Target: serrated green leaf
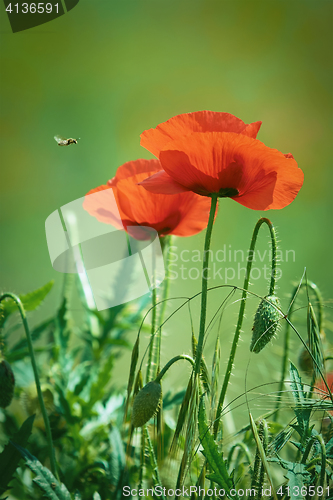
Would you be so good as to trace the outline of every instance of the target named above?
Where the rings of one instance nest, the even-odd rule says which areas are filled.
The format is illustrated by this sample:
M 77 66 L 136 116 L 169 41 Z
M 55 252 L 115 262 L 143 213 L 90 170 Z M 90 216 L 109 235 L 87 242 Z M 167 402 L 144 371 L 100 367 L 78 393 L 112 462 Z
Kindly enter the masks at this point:
M 17 445 L 14 445 L 18 450 L 26 462 L 26 464 L 35 475 L 36 476 L 32 481 L 44 492 L 44 496 L 50 500 L 71 500 L 71 496 L 64 484 L 60 483 L 49 470 L 40 463 L 37 458 L 31 455 L 29 451 L 22 447 Z
M 36 309 L 42 302 L 53 287 L 54 282 L 53 280 L 48 283 L 42 287 L 32 292 L 23 295 L 19 295 L 19 298 L 21 301 L 26 312 L 27 311 L 31 311 Z M 17 312 L 18 308 L 16 302 L 11 298 L 7 298 L 1 302 L 0 307 L 0 328 L 3 327 L 8 317 L 13 313 Z
M 54 283 L 54 279 L 40 288 L 34 291 L 27 294 L 18 295 L 26 311 L 32 311 L 36 309 L 42 302 L 46 297 L 51 290 Z M 5 301 L 5 308 L 7 315 L 17 311 L 17 306 L 13 300 L 10 299 Z
M 0 456 L 0 496 L 8 489 L 8 485 L 11 480 L 21 458 L 21 454 L 19 452 L 13 445 L 11 440 L 5 447 Z M 18 432 L 13 436 L 12 441 L 22 446 L 26 446 L 28 440 L 31 434 L 33 424 L 35 415 L 28 417 L 22 425 Z
M 217 445 L 212 436 L 206 423 L 204 401 L 202 396 L 201 398 L 199 408 L 198 418 L 199 438 L 203 448 L 202 452 L 208 462 L 210 469 L 214 472 L 206 476 L 206 477 L 220 485 L 225 491 L 229 499 L 230 498 L 234 498 L 239 499 L 238 495 L 230 497 L 230 490 L 235 488 L 233 477 L 233 475 L 229 475 L 226 462 L 223 458 L 223 454 L 218 451 Z
M 303 385 L 296 366 L 292 363 L 290 363 L 290 373 L 291 387 L 294 401 L 296 405 L 294 409 L 294 412 L 296 416 L 299 428 L 299 430 L 295 425 L 294 427 L 299 433 L 303 441 L 306 437 L 306 435 L 309 428 L 309 424 L 311 413 L 311 409 L 306 404 L 306 396 L 303 389 Z
M 333 458 L 333 438 L 332 438 L 327 442 L 326 446 L 326 450 L 327 458 Z
M 301 488 L 308 485 L 311 478 L 311 476 L 306 469 L 306 464 L 296 463 L 284 460 L 279 457 L 270 459 L 271 462 L 277 462 L 288 472 L 285 476 L 288 481 L 288 485 L 290 490 L 290 500 L 303 500 L 303 495 L 301 495 Z
M 306 474 L 305 465 L 298 463 L 294 463 L 292 469 L 288 469 L 288 471 L 285 477 L 288 479 L 288 484 L 290 487 L 290 500 L 303 500 L 303 496 L 301 493 L 301 489 L 305 484 L 303 479 Z
M 303 390 L 303 385 L 297 369 L 295 365 L 292 363 L 290 363 L 290 376 L 292 392 L 295 403 L 301 406 L 305 399 L 305 394 Z

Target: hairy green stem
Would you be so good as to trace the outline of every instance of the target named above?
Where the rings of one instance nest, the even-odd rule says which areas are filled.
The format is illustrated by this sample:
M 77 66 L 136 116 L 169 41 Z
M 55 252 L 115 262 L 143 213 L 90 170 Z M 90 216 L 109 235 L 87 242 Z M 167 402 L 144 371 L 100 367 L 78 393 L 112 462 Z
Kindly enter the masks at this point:
M 196 377 L 200 371 L 204 340 L 207 309 L 208 270 L 209 260 L 209 252 L 212 232 L 218 197 L 218 193 L 213 193 L 211 196 L 211 205 L 208 223 L 205 237 L 203 261 L 202 278 L 201 310 L 198 343 L 196 348 L 196 352 L 194 372 Z
M 151 309 L 152 313 L 151 332 L 147 368 L 146 383 L 155 379 L 160 363 L 160 357 L 161 337 L 162 329 L 159 327 L 156 334 L 157 306 L 157 298 L 156 287 L 152 291 L 152 307 Z M 162 324 L 166 306 L 169 287 L 169 249 L 171 238 L 169 235 L 161 239 L 162 253 L 167 255 L 166 270 L 164 281 L 162 301 L 160 312 L 158 319 L 158 325 Z M 155 262 L 153 262 L 154 275 L 153 278 L 153 285 L 155 285 Z M 155 259 L 155 254 L 153 256 Z
M 263 449 L 266 455 L 268 443 L 268 430 L 267 423 L 264 419 L 260 423 L 259 435 L 262 441 Z M 258 488 L 257 496 L 257 500 L 261 500 L 264 481 L 265 475 L 265 468 L 263 463 L 261 463 L 260 470 Z
M 243 288 L 242 298 L 241 300 L 237 324 L 226 371 L 221 391 L 214 424 L 214 437 L 217 437 L 219 422 L 232 370 L 238 343 L 244 316 L 247 294 L 255 247 L 259 230 L 262 224 L 265 223 L 268 227 L 270 231 L 271 241 L 272 246 L 271 277 L 269 288 L 269 296 L 274 294 L 276 278 L 276 268 L 277 264 L 276 259 L 276 254 L 277 246 L 276 235 L 274 227 L 270 220 L 266 218 L 261 218 L 257 222 L 252 236 Z
M 162 246 L 163 254 L 166 255 L 165 274 L 162 300 L 159 317 L 159 325 L 163 323 L 164 316 L 167 304 L 167 300 L 169 291 L 170 279 L 169 281 L 170 271 L 170 250 L 172 239 L 172 235 L 164 237 Z
M 152 312 L 151 327 L 151 333 L 149 351 L 147 366 L 146 383 L 150 382 L 154 377 L 154 372 L 156 372 L 157 368 L 153 362 L 153 358 L 155 346 L 155 338 L 156 316 L 156 288 L 152 288 L 152 307 L 151 314 Z
M 155 380 L 155 382 L 159 382 L 171 366 L 176 362 L 180 360 L 186 360 L 190 362 L 193 366 L 195 363 L 195 362 L 192 357 L 191 357 L 188 355 L 182 354 L 184 355 L 178 355 L 171 359 L 163 368 L 160 372 Z
M 34 375 L 38 398 L 44 422 L 49 455 L 51 471 L 58 480 L 58 476 L 56 466 L 55 456 L 49 419 L 46 410 L 41 389 L 37 366 L 35 359 L 31 336 L 28 324 L 24 307 L 19 297 L 14 294 L 10 293 L 5 293 L 0 296 L 0 302 L 6 298 L 12 299 L 16 304 L 19 310 L 26 335 L 30 357 Z

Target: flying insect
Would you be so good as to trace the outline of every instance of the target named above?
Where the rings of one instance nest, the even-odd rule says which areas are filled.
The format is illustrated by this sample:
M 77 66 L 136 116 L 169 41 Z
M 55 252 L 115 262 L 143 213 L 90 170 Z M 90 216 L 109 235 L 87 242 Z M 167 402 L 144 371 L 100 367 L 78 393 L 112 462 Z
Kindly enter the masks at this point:
M 55 135 L 54 138 L 60 147 L 61 146 L 67 146 L 73 144 L 77 144 L 77 139 L 71 138 L 65 139 L 67 138 L 61 137 L 63 136 Z

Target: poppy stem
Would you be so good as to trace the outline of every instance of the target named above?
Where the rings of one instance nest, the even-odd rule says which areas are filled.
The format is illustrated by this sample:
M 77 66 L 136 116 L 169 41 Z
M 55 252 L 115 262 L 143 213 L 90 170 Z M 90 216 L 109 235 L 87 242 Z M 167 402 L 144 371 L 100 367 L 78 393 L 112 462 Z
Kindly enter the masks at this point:
M 174 363 L 180 360 L 185 360 L 189 361 L 193 366 L 195 362 L 192 357 L 188 355 L 184 354 L 182 355 L 178 355 L 171 359 L 163 368 L 159 373 L 155 380 L 155 382 L 160 383 L 161 380 L 165 374 Z
M 150 381 L 156 376 L 155 373 L 157 369 L 155 365 L 155 361 L 153 360 L 154 356 L 154 352 L 156 345 L 155 341 L 156 339 L 155 335 L 156 321 L 156 309 L 157 295 L 155 285 L 155 278 L 156 280 L 155 271 L 155 263 L 153 259 L 153 284 L 154 288 L 152 290 L 152 307 L 151 312 L 152 316 L 151 321 L 151 333 L 149 351 L 147 366 L 146 383 Z
M 209 252 L 212 232 L 215 214 L 217 205 L 218 197 L 218 193 L 213 193 L 211 196 L 211 205 L 208 223 L 205 238 L 203 259 L 202 280 L 201 306 L 200 327 L 199 332 L 198 343 L 196 349 L 195 363 L 194 372 L 195 376 L 199 374 L 201 365 L 202 354 L 203 350 L 203 344 L 205 332 L 205 328 L 207 308 L 207 299 L 208 277 Z
M 55 454 L 53 446 L 52 437 L 49 419 L 46 410 L 41 389 L 37 366 L 35 359 L 31 336 L 28 324 L 24 307 L 19 297 L 14 294 L 10 293 L 5 293 L 0 296 L 0 303 L 4 298 L 9 298 L 13 300 L 16 304 L 19 310 L 23 324 L 26 335 L 30 357 L 34 375 L 38 398 L 44 422 L 49 455 L 51 471 L 56 478 L 59 480 L 56 467 Z
M 252 265 L 254 258 L 254 251 L 260 227 L 264 223 L 269 227 L 272 246 L 272 260 L 271 279 L 269 289 L 269 295 L 273 295 L 274 293 L 276 278 L 276 254 L 277 246 L 276 235 L 274 227 L 270 220 L 266 218 L 260 218 L 256 224 L 253 233 L 250 246 L 246 272 L 244 281 L 242 297 L 239 311 L 238 320 L 225 375 L 221 391 L 214 424 L 214 438 L 216 438 L 218 433 L 219 423 L 226 394 L 232 370 L 240 334 L 244 316 L 248 288 Z

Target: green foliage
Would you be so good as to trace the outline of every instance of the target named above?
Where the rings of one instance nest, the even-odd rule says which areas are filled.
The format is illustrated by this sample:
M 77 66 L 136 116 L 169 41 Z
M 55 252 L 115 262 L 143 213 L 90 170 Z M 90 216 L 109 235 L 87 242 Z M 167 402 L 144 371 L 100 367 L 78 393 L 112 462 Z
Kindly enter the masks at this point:
M 199 438 L 203 448 L 202 454 L 203 453 L 212 472 L 207 475 L 207 478 L 216 483 L 224 489 L 228 498 L 234 498 L 239 499 L 238 495 L 231 497 L 229 491 L 235 487 L 233 475 L 228 473 L 227 465 L 227 461 L 223 459 L 223 454 L 218 451 L 217 445 L 210 433 L 209 428 L 206 422 L 205 409 L 203 396 L 200 401 L 199 407 L 198 420 Z
M 293 425 L 293 427 L 299 434 L 302 438 L 302 443 L 306 441 L 309 436 L 309 426 L 311 411 L 311 407 L 309 408 L 306 404 L 306 396 L 303 389 L 303 385 L 296 366 L 292 363 L 290 363 L 290 375 L 292 394 L 295 402 L 295 406 L 294 410 L 296 417 L 297 421 L 297 425 Z
M 74 281 L 67 278 L 61 302 L 56 314 L 31 330 L 32 340 L 40 342 L 35 350 L 45 404 L 48 412 L 61 482 L 48 470 L 48 452 L 44 426 L 34 388 L 25 387 L 32 378 L 26 338 L 17 339 L 11 348 L 5 350 L 6 358 L 11 363 L 18 382 L 15 392 L 16 402 L 24 415 L 15 416 L 8 410 L 3 414 L 0 429 L 7 437 L 14 436 L 0 455 L 0 493 L 5 495 L 10 485 L 13 497 L 22 500 L 35 500 L 39 494 L 51 500 L 120 500 L 123 496 L 123 487 L 153 487 L 169 485 L 180 487 L 192 484 L 205 488 L 217 486 L 225 490 L 227 498 L 237 498 L 230 490 L 255 488 L 258 500 L 262 498 L 261 487 L 272 486 L 272 498 L 277 498 L 275 490 L 290 491 L 290 500 L 300 500 L 298 492 L 302 487 L 328 484 L 332 479 L 333 442 L 331 419 L 322 430 L 312 417 L 332 410 L 331 401 L 316 397 L 316 392 L 306 391 L 296 366 L 291 364 L 288 390 L 283 397 L 289 394 L 286 413 L 280 410 L 279 418 L 273 423 L 274 409 L 255 419 L 249 411 L 249 424 L 245 425 L 226 441 L 221 420 L 217 438 L 210 431 L 210 418 L 214 424 L 219 388 L 220 341 L 217 336 L 211 370 L 202 359 L 200 377 L 191 373 L 179 391 L 167 390 L 158 414 L 156 431 L 152 432 L 152 419 L 144 427 L 134 430 L 130 418 L 133 413 L 133 399 L 142 387 L 146 360 L 140 361 L 141 333 L 151 331 L 142 321 L 147 307 L 147 299 L 140 301 L 135 307 L 123 305 L 101 313 L 82 307 L 83 320 L 80 324 L 72 313 L 71 295 Z M 127 392 L 114 390 L 113 373 L 117 357 L 128 348 L 132 348 L 132 357 L 128 364 Z M 125 335 L 130 329 L 136 336 L 133 348 Z M 6 326 L 2 335 L 6 342 L 13 329 Z M 34 301 L 30 296 L 28 303 L 36 305 L 42 294 L 37 291 Z M 18 465 L 22 456 L 31 476 Z M 196 352 L 196 343 L 192 324 L 192 349 Z M 30 432 L 35 412 L 34 433 Z M 17 422 L 25 420 L 19 431 Z M 203 452 L 197 453 L 199 441 Z M 12 302 L 6 299 L 5 308 Z M 208 405 L 207 416 L 204 402 Z
M 311 477 L 309 473 L 305 464 L 297 462 L 292 462 L 283 460 L 279 457 L 277 458 L 272 458 L 271 461 L 279 463 L 283 469 L 287 471 L 285 475 L 291 493 L 290 500 L 302 500 L 303 496 L 301 492 L 302 487 L 307 486 L 310 484 Z
M 19 295 L 19 298 L 21 301 L 25 310 L 28 311 L 32 311 L 38 308 L 38 307 L 44 300 L 53 287 L 54 282 L 53 280 L 48 283 L 40 288 L 32 292 L 23 295 Z M 17 312 L 17 306 L 12 299 L 8 298 L 2 302 L 1 314 L 0 319 L 0 327 L 2 327 L 7 319 L 12 313 Z
M 6 445 L 4 449 L 0 455 L 0 495 L 4 494 L 8 488 L 9 483 L 12 479 L 15 471 L 21 458 L 21 454 L 14 445 L 14 443 L 23 447 L 26 446 L 27 443 L 32 431 L 33 422 L 35 417 L 31 416 L 24 422 L 18 432 L 14 434 L 11 441 Z
M 34 456 L 29 453 L 29 451 L 18 445 L 15 446 L 25 460 L 27 467 L 33 472 L 35 476 L 33 482 L 43 491 L 44 497 L 50 500 L 71 500 L 70 494 L 64 485 L 57 480 L 52 473 L 37 460 Z

